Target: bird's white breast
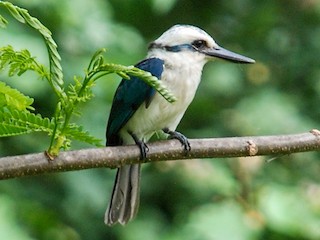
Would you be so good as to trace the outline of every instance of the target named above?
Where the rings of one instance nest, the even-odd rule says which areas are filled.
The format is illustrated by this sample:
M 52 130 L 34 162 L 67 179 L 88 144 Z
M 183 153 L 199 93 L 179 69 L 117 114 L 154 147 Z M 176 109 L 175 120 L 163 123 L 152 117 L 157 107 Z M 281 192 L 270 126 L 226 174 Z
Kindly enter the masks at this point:
M 148 140 L 155 132 L 164 128 L 168 128 L 172 131 L 174 131 L 179 123 L 189 105 L 193 99 L 200 81 L 203 66 L 205 62 L 198 59 L 191 61 L 186 61 L 191 58 L 187 56 L 184 57 L 182 53 L 172 53 L 170 57 L 166 56 L 155 56 L 164 60 L 164 70 L 161 76 L 161 80 L 174 95 L 177 99 L 175 103 L 170 103 L 163 98 L 159 93 L 156 93 L 147 109 L 145 104 L 142 104 L 130 119 L 125 126 L 121 129 L 120 134 L 126 144 L 133 143 L 132 138 L 127 132 L 132 132 L 140 139 Z

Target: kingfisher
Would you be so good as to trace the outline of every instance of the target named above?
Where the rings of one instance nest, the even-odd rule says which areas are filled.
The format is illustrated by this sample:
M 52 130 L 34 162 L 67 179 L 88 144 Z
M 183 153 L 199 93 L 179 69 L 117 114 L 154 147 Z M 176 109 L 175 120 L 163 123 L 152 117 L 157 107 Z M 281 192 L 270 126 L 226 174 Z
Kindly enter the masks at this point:
M 189 25 L 174 25 L 149 45 L 147 58 L 134 66 L 149 72 L 165 85 L 176 98 L 176 102 L 170 103 L 153 88 L 137 77 L 130 75 L 130 80 L 122 79 L 115 93 L 108 121 L 106 135 L 107 140 L 106 146 L 114 146 L 135 144 L 139 147 L 142 159 L 147 158 L 148 147 L 146 143 L 155 132 L 162 131 L 170 137 L 180 141 L 184 151 L 190 151 L 191 147 L 187 138 L 176 129 L 186 110 L 193 99 L 201 79 L 202 69 L 207 62 L 218 58 L 227 60 L 236 63 L 255 63 L 253 59 L 243 56 L 220 47 L 210 35 L 200 28 Z M 124 225 L 134 218 L 138 211 L 140 190 L 140 163 L 118 167 L 110 202 L 105 214 L 105 224 L 110 226 L 119 223 Z

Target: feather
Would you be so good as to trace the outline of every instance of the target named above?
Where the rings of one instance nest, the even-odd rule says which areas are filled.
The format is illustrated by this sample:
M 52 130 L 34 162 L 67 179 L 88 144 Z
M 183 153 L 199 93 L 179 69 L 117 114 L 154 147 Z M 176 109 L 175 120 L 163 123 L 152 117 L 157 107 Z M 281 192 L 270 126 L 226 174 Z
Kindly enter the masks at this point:
M 155 93 L 155 89 L 154 89 L 143 81 L 137 77 L 132 76 L 129 80 L 123 79 L 117 89 L 114 98 L 108 122 L 106 135 L 107 139 L 107 146 L 119 145 L 123 145 L 123 140 L 120 138 L 119 133 L 120 130 L 128 121 L 140 106 L 145 102 L 147 108 L 149 106 Z M 148 71 L 154 76 L 160 79 L 163 71 L 163 67 L 164 61 L 158 58 L 150 58 L 142 61 L 136 65 L 136 67 L 143 70 Z

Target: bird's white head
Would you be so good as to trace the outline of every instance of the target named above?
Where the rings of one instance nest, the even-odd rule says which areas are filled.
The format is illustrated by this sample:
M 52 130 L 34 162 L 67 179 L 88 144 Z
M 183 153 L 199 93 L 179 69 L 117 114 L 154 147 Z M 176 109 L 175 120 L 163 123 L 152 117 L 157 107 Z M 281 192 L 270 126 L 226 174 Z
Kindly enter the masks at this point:
M 212 37 L 203 30 L 197 27 L 189 25 L 175 25 L 169 29 L 165 32 L 157 39 L 149 45 L 149 55 L 155 55 L 173 53 L 181 53 L 182 58 L 191 57 L 199 61 L 207 62 L 209 60 L 216 58 L 221 58 L 230 61 L 238 63 L 252 63 L 256 62 L 252 59 L 235 53 L 225 49 L 221 47 L 216 43 Z

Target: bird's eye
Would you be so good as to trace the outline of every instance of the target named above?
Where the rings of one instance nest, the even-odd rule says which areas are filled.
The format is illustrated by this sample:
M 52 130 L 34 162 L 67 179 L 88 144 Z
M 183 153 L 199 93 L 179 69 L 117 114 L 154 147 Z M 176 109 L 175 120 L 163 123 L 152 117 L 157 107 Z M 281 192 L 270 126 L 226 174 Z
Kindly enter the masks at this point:
M 200 49 L 206 47 L 207 47 L 207 42 L 203 40 L 196 40 L 192 43 L 192 47 L 193 46 L 198 49 Z

